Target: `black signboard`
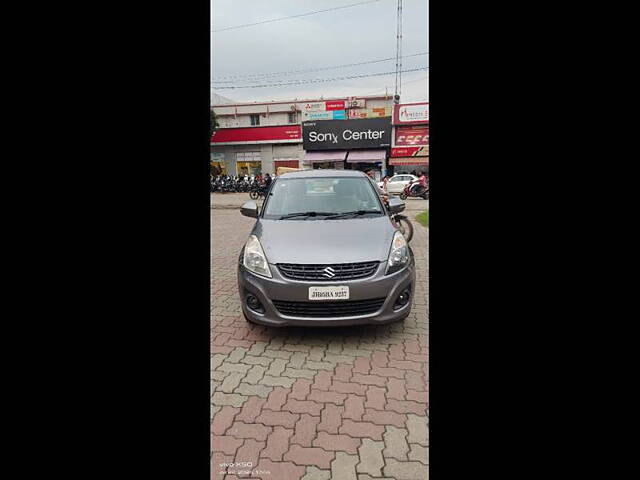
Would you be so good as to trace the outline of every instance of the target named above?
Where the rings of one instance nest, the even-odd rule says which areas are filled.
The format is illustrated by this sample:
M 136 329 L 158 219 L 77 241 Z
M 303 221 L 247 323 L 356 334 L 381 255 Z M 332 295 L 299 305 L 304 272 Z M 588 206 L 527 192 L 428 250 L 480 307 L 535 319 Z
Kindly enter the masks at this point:
M 303 146 L 306 151 L 321 150 L 332 150 L 336 149 L 343 150 L 362 148 L 382 148 L 391 146 L 391 126 L 390 117 L 384 118 L 314 121 L 307 121 L 302 123 Z

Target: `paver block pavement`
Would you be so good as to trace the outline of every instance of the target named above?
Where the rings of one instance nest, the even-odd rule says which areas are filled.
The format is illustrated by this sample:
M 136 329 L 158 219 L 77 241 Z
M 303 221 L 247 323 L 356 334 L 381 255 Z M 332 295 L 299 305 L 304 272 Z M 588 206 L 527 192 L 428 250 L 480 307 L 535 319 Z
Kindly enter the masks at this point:
M 419 462 L 399 462 L 393 459 L 389 459 L 383 470 L 384 474 L 397 480 L 428 480 L 429 472 L 428 467 Z
M 297 327 L 278 329 L 248 324 L 243 317 L 237 292 L 236 267 L 239 253 L 254 222 L 231 209 L 212 209 L 211 285 L 211 382 L 212 478 L 218 478 L 214 462 L 255 461 L 252 475 L 228 474 L 224 480 L 246 479 L 278 480 L 425 480 L 428 475 L 428 286 L 428 230 L 415 223 L 415 233 L 411 245 L 416 258 L 417 281 L 412 312 L 404 322 L 395 325 L 317 329 Z M 418 202 L 409 202 L 412 208 L 418 208 Z
M 304 447 L 297 445 L 292 445 L 283 457 L 285 461 L 291 461 L 298 465 L 310 465 L 315 466 L 321 469 L 329 469 L 331 462 L 334 458 L 334 452 L 328 452 L 322 448 L 312 447 Z
M 381 470 L 385 463 L 383 459 L 382 452 L 384 446 L 384 442 L 375 442 L 369 439 L 363 439 L 362 444 L 358 451 L 360 461 L 355 468 L 358 473 L 367 473 L 374 476 L 381 476 L 382 470 Z
M 332 479 L 351 480 L 357 480 L 356 470 L 356 466 L 359 461 L 358 455 L 349 455 L 343 452 L 337 452 L 334 460 L 331 465 Z

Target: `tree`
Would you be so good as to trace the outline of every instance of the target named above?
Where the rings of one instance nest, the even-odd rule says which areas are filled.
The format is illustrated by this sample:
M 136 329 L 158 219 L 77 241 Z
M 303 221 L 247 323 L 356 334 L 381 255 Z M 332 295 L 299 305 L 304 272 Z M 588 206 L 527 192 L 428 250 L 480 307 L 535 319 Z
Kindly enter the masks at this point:
M 211 138 L 213 134 L 219 126 L 214 110 L 211 107 L 210 112 L 210 116 L 209 137 Z M 214 164 L 210 159 L 210 165 L 211 173 L 212 175 L 216 175 L 218 174 L 216 168 Z
M 210 112 L 210 125 L 209 130 L 210 138 L 219 126 L 215 113 L 213 109 L 211 109 Z

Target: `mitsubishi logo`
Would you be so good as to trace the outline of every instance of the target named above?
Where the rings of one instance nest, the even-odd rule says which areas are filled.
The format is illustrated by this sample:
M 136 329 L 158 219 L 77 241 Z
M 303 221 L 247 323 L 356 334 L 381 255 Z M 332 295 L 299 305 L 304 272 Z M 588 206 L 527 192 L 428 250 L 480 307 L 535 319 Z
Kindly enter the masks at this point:
M 335 276 L 335 272 L 334 271 L 331 267 L 328 267 L 323 270 L 325 273 L 322 275 L 327 278 L 332 278 Z

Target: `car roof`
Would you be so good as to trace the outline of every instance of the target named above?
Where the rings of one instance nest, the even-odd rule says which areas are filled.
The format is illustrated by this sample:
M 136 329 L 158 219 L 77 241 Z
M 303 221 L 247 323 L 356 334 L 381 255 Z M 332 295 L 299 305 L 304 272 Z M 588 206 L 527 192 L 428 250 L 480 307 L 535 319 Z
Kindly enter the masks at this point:
M 368 178 L 366 174 L 363 172 L 355 170 L 322 169 L 321 169 L 314 170 L 305 170 L 293 172 L 287 172 L 277 177 L 280 178 L 310 178 L 343 177 L 361 177 Z

